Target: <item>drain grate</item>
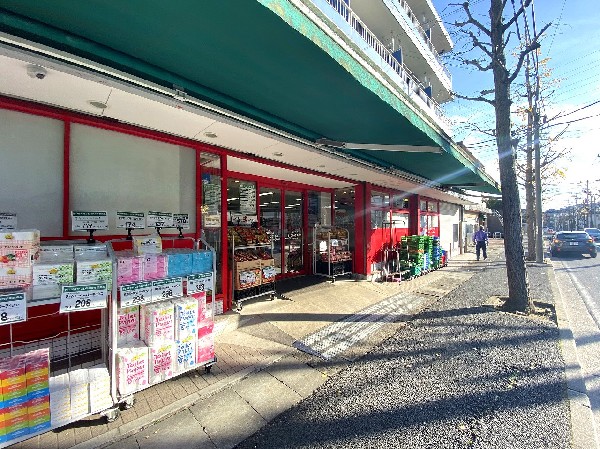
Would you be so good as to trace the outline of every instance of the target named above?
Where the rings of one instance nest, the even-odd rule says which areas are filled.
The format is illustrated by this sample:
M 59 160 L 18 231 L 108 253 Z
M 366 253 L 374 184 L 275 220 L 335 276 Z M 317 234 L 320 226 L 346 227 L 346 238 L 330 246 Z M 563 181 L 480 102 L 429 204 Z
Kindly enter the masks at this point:
M 420 295 L 409 294 L 393 296 L 327 326 L 303 339 L 294 342 L 292 346 L 299 350 L 328 360 L 333 358 L 374 333 L 386 323 L 398 321 L 404 316 L 409 314 L 427 299 Z

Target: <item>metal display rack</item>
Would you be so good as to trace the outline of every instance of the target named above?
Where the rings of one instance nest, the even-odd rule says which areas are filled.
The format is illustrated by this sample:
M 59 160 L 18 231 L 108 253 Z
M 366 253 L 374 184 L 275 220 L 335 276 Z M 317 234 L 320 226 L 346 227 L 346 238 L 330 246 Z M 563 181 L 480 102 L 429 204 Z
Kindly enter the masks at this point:
M 113 271 L 112 294 L 108 309 L 108 331 L 106 335 L 108 351 L 108 365 L 111 381 L 111 394 L 115 405 L 103 413 L 109 421 L 113 421 L 119 416 L 120 408 L 129 408 L 133 405 L 135 394 L 160 382 L 148 383 L 144 386 L 126 394 L 122 394 L 118 390 L 117 368 L 118 332 L 118 319 L 117 314 L 121 304 L 121 293 L 124 286 L 132 286 L 137 283 L 117 285 L 118 259 L 115 253 L 115 246 L 121 250 L 130 248 L 133 241 L 126 239 L 114 240 L 107 243 L 109 254 L 113 262 Z M 212 278 L 210 310 L 210 316 L 213 323 L 215 314 L 215 293 L 216 265 L 215 251 L 202 236 L 198 241 L 191 238 L 190 237 L 161 237 L 162 244 L 170 248 L 198 249 L 200 242 L 206 250 L 212 251 Z M 195 365 L 185 370 L 181 370 L 174 374 L 173 378 L 187 372 L 202 368 L 208 373 L 217 360 L 216 355 L 212 359 Z M 181 279 L 182 289 L 185 294 L 191 293 L 190 288 L 191 284 L 190 280 L 195 274 L 170 278 L 166 277 L 158 280 Z M 146 301 L 141 298 L 139 304 L 147 304 L 176 299 L 177 297 L 166 294 L 163 299 Z M 152 281 L 143 281 L 140 283 L 147 283 Z M 207 297 L 207 310 L 209 305 Z
M 9 332 L 9 341 L 0 343 L 0 357 L 11 357 L 39 349 L 49 349 L 49 365 L 48 380 L 58 373 L 69 373 L 76 369 L 103 363 L 107 360 L 107 348 L 101 336 L 106 335 L 108 319 L 106 308 L 100 309 L 100 324 L 76 325 L 77 320 L 72 320 L 72 315 L 80 312 L 62 312 L 58 309 L 49 313 L 36 314 L 32 312 L 35 308 L 54 305 L 58 306 L 61 302 L 60 295 L 33 300 L 33 287 L 15 288 L 5 291 L 0 288 L 0 293 L 6 293 L 25 292 L 27 315 L 25 323 L 33 328 L 39 323 L 41 328 L 47 326 L 48 320 L 60 320 L 61 315 L 66 317 L 66 329 L 58 331 L 53 335 L 23 340 L 15 338 L 14 327 L 24 323 L 8 324 Z M 50 425 L 42 430 L 29 432 L 22 436 L 5 441 L 0 443 L 0 448 L 11 446 L 39 435 L 102 412 L 106 409 L 96 409 L 77 415 L 76 419 L 71 419 L 58 425 Z M 68 243 L 85 246 L 86 242 L 73 240 Z M 96 332 L 100 335 L 98 348 L 94 343 Z
M 273 254 L 274 248 L 273 239 L 267 244 L 243 245 L 235 245 L 235 238 L 230 241 L 231 250 L 232 276 L 232 300 L 235 304 L 238 311 L 242 311 L 243 302 L 251 299 L 268 295 L 270 300 L 274 299 L 276 295 L 276 285 Z M 245 250 L 250 252 L 265 251 L 269 253 L 270 259 L 265 259 L 259 258 L 246 261 L 236 261 L 236 252 Z
M 349 248 L 349 234 L 347 229 L 328 226 L 323 226 L 316 224 L 313 231 L 313 274 L 329 277 L 333 283 L 336 277 L 352 274 L 352 257 Z

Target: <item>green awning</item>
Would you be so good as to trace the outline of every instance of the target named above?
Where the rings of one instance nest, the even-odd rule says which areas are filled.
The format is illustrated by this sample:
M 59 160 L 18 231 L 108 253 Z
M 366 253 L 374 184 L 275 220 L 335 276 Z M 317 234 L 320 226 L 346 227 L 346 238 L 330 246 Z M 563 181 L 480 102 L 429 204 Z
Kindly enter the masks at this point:
M 181 0 L 175 3 L 156 0 L 55 0 L 49 3 L 32 0 L 3 1 L 0 11 L 0 31 L 46 45 L 117 69 L 168 88 L 179 87 L 188 95 L 211 103 L 311 141 L 321 138 L 360 143 L 438 146 L 444 150 L 442 154 L 403 153 L 378 151 L 348 151 L 355 157 L 415 174 L 444 184 L 473 186 L 473 190 L 498 193 L 497 186 L 485 173 L 478 171 L 449 140 L 424 120 L 287 0 Z

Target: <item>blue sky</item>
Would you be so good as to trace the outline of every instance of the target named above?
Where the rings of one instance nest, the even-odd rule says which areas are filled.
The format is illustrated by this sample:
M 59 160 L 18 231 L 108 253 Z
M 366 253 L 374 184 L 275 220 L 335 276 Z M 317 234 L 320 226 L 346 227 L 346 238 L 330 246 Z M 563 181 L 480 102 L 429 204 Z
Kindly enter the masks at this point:
M 550 78 L 556 85 L 545 99 L 543 114 L 552 119 L 548 134 L 552 137 L 562 134 L 553 144 L 557 150 L 565 149 L 571 152 L 556 165 L 564 171 L 564 178 L 559 178 L 556 187 L 548 188 L 544 198 L 544 210 L 568 205 L 582 202 L 586 181 L 590 182 L 590 191 L 600 196 L 600 92 L 600 48 L 599 41 L 600 5 L 594 0 L 540 0 L 534 2 L 536 26 L 540 30 L 546 23 L 553 22 L 545 34 L 539 59 L 550 58 L 547 65 L 551 72 Z M 494 129 L 494 109 L 486 103 L 456 100 L 445 106 L 445 111 L 454 124 L 455 140 L 464 140 L 492 176 L 499 180 L 496 148 L 492 138 L 475 130 L 468 123 L 478 123 L 481 129 Z M 450 59 L 447 64 L 453 76 L 453 86 L 455 91 L 464 95 L 477 96 L 479 91 L 493 87 L 492 72 L 483 73 L 459 65 Z M 455 2 L 433 0 L 434 5 L 459 49 L 461 42 L 455 38 L 455 28 L 451 25 L 454 21 L 463 19 L 465 13 Z M 474 15 L 487 26 L 490 0 L 473 0 L 470 5 Z M 519 5 L 521 0 L 515 0 L 515 5 Z M 523 31 L 522 20 L 519 31 Z M 515 98 L 515 103 L 523 100 Z M 511 1 L 509 7 L 512 12 Z

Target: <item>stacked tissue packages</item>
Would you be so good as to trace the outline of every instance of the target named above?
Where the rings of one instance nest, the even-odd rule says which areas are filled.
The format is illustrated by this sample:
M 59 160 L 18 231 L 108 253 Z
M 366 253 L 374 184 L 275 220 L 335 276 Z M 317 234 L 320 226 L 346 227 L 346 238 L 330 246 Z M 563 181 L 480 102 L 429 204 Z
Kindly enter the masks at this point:
M 88 373 L 89 385 L 89 400 L 90 412 L 93 413 L 107 409 L 112 406 L 112 399 L 110 393 L 110 377 L 106 365 L 102 364 L 90 367 Z
M 184 298 L 180 298 L 172 301 L 174 307 L 175 317 L 175 340 L 183 340 L 191 335 L 195 335 L 197 330 L 198 314 L 199 307 L 198 306 L 198 301 L 193 297 L 186 297 Z
M 163 344 L 154 346 L 149 348 L 150 355 L 149 382 L 152 384 L 166 380 L 173 376 L 175 367 L 175 344 L 172 342 L 164 342 Z
M 143 266 L 142 257 L 134 255 L 132 251 L 120 251 L 116 253 L 117 259 L 117 285 L 121 285 L 131 283 L 138 282 L 143 280 Z
M 117 362 L 117 382 L 119 393 L 123 395 L 131 394 L 147 386 L 148 382 L 149 367 L 148 348 L 141 342 L 126 345 L 118 349 L 116 354 Z
M 49 373 L 49 349 L 39 349 L 28 353 L 8 358 L 0 359 L 0 442 L 4 442 L 19 438 L 23 436 L 47 430 L 51 427 L 50 408 Z
M 214 336 L 213 332 L 214 328 L 214 322 L 209 320 L 198 323 L 198 336 L 196 346 L 196 363 L 203 363 L 214 359 Z
M 174 341 L 174 310 L 173 305 L 170 300 L 146 305 L 140 306 L 140 331 L 142 340 L 150 347 L 165 342 Z
M 189 249 L 169 249 L 164 251 L 168 258 L 168 276 L 173 277 L 186 276 L 192 273 L 192 269 L 193 251 Z
M 167 277 L 168 271 L 167 269 L 168 265 L 168 259 L 166 255 L 161 253 L 162 254 L 147 254 L 142 257 L 142 264 L 143 280 L 150 280 L 161 279 Z
M 118 309 L 117 313 L 118 329 L 118 334 L 117 341 L 119 347 L 127 343 L 132 343 L 139 340 L 140 336 L 139 331 L 139 306 L 132 306 Z
M 212 251 L 206 250 L 200 250 L 192 252 L 192 273 L 202 273 L 211 272 L 213 269 L 213 264 Z
M 0 288 L 27 287 L 31 285 L 33 276 L 32 271 L 33 264 L 37 259 L 39 255 L 40 241 L 40 233 L 36 230 L 22 231 L 0 231 Z

